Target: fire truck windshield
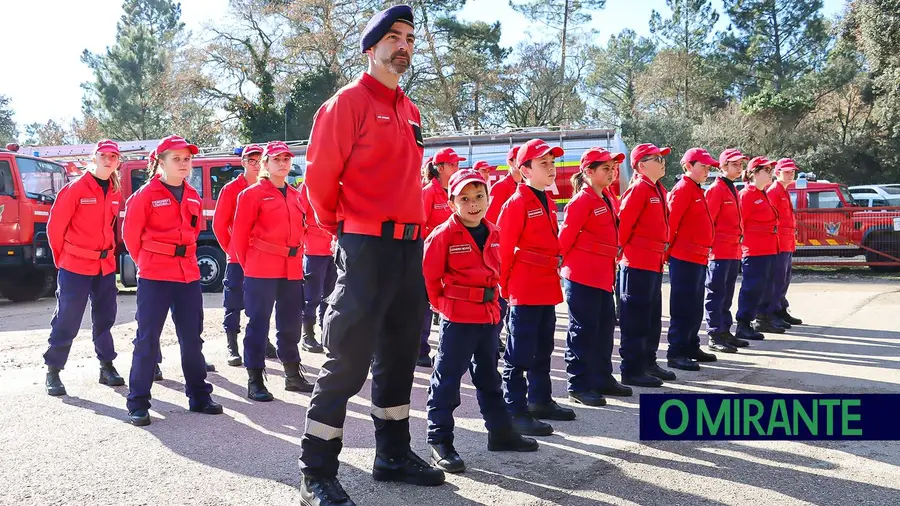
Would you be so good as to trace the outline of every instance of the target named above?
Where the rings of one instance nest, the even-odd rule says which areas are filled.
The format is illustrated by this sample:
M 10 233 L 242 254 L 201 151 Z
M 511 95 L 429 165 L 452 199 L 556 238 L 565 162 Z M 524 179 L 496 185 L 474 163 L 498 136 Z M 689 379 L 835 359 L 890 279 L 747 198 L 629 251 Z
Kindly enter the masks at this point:
M 27 196 L 33 198 L 48 198 L 52 200 L 67 182 L 65 167 L 58 164 L 33 158 L 17 157 L 17 164 L 25 191 Z

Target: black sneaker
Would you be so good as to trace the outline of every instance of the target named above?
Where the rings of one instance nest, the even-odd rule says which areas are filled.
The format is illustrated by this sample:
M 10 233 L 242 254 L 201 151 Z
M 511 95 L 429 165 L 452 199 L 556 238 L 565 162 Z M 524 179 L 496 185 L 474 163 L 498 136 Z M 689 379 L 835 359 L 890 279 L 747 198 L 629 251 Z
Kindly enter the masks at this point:
M 740 339 L 733 334 L 729 331 L 726 331 L 722 336 L 722 340 L 727 344 L 736 348 L 749 347 L 750 343 L 744 339 Z
M 775 326 L 780 327 L 786 330 L 788 330 L 792 328 L 791 324 L 787 322 L 778 316 L 774 316 L 769 318 L 770 323 Z
M 726 353 L 737 353 L 738 349 L 724 341 L 710 340 L 708 347 L 709 349 L 717 352 Z
M 305 506 L 356 506 L 356 503 L 351 500 L 349 496 L 343 488 L 337 478 L 317 478 L 304 476 L 301 480 L 300 489 L 300 494 L 301 504 Z
M 650 375 L 658 378 L 664 381 L 673 381 L 677 379 L 677 376 L 673 372 L 666 370 L 662 368 L 654 361 L 648 366 L 646 368 L 645 372 Z
M 574 410 L 560 406 L 555 401 L 551 400 L 549 402 L 541 404 L 528 403 L 528 410 L 533 417 L 537 419 L 561 421 L 570 421 L 576 419 L 576 414 Z
M 164 378 L 160 368 L 158 364 L 157 363 L 154 375 L 154 381 L 158 382 L 164 380 Z
M 765 335 L 763 334 L 748 323 L 744 322 L 738 322 L 736 330 L 735 335 L 737 339 L 744 340 L 761 340 L 765 339 Z
M 514 429 L 520 434 L 530 436 L 548 436 L 553 433 L 553 429 L 550 424 L 537 420 L 529 413 L 512 415 L 512 421 Z
M 402 482 L 422 486 L 437 486 L 443 484 L 446 479 L 442 470 L 434 468 L 422 459 L 410 449 L 406 454 L 398 457 L 385 457 L 376 454 L 372 475 L 376 481 L 389 481 Z
M 443 471 L 451 473 L 460 473 L 465 471 L 465 464 L 458 453 L 455 449 L 452 443 L 444 443 L 440 444 L 431 445 L 431 460 L 433 466 Z
M 590 390 L 585 391 L 572 391 L 568 392 L 568 398 L 577 403 L 587 406 L 598 407 L 605 406 L 607 403 L 605 397 L 598 392 Z

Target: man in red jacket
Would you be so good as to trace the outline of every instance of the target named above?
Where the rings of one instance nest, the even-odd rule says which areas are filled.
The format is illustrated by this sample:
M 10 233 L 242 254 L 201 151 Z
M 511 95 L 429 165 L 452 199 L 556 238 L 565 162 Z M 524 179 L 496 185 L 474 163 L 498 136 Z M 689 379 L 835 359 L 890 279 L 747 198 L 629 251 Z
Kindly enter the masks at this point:
M 520 148 L 517 155 L 517 164 L 523 172 L 526 184 L 518 185 L 516 192 L 503 207 L 499 218 L 501 271 L 500 276 L 501 295 L 509 302 L 509 344 L 505 350 L 503 372 L 504 398 L 516 429 L 520 434 L 541 436 L 552 435 L 552 426 L 539 420 L 575 420 L 575 411 L 560 406 L 553 400 L 550 372 L 556 320 L 555 306 L 563 300 L 559 275 L 560 253 L 556 212 L 546 192 L 556 175 L 554 159 L 565 154 L 560 147 L 552 147 L 540 139 L 531 139 Z
M 410 398 L 422 319 L 427 303 L 422 270 L 424 216 L 420 172 L 424 147 L 418 109 L 399 87 L 400 76 L 409 68 L 415 39 L 412 7 L 397 5 L 375 14 L 364 30 L 361 49 L 368 59 L 368 70 L 322 105 L 314 118 L 307 155 L 306 185 L 311 207 L 320 227 L 338 236 L 335 258 L 339 275 L 324 318 L 323 343 L 328 351 L 309 404 L 299 460 L 301 473 L 301 503 L 308 506 L 354 505 L 336 477 L 348 400 L 362 388 L 371 365 L 373 379 L 371 398 L 376 444 L 373 478 L 379 481 L 399 481 L 432 487 L 444 483 L 444 473 L 432 467 L 411 450 L 409 428 Z
M 703 316 L 704 284 L 708 259 L 713 242 L 713 225 L 701 184 L 706 181 L 711 167 L 718 167 L 719 163 L 703 148 L 690 148 L 681 159 L 684 174 L 668 196 L 669 222 L 669 237 L 670 321 L 667 338 L 669 345 L 667 355 L 669 367 L 691 371 L 700 370 L 698 362 L 716 362 L 716 355 L 706 353 L 701 350 L 698 336 Z
M 664 380 L 671 381 L 676 379 L 675 374 L 660 367 L 655 360 L 661 335 L 662 275 L 668 244 L 668 212 L 666 204 L 666 190 L 659 181 L 665 174 L 665 157 L 671 152 L 671 148 L 662 148 L 649 143 L 636 146 L 631 152 L 631 163 L 636 175 L 624 194 L 620 207 L 619 246 L 621 250 L 619 281 L 621 303 L 619 324 L 621 333 L 620 347 L 622 384 L 645 387 L 661 387 Z
M 787 310 L 789 305 L 786 296 L 791 279 L 792 256 L 796 248 L 795 232 L 796 224 L 793 205 L 786 188 L 793 180 L 797 168 L 794 161 L 789 158 L 782 158 L 775 164 L 775 181 L 766 189 L 766 194 L 778 213 L 778 232 L 779 252 L 772 266 L 772 280 L 768 294 L 763 303 L 766 307 L 760 308 L 760 314 L 774 325 L 788 329 L 793 325 L 803 324 L 801 320 L 790 315 Z

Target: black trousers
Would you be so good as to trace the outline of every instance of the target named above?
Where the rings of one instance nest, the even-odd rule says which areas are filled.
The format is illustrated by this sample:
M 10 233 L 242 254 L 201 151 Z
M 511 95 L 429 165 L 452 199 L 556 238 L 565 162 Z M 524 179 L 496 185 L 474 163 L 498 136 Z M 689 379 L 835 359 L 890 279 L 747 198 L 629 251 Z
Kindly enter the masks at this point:
M 327 362 L 322 366 L 310 401 L 298 465 L 304 475 L 325 478 L 336 477 L 348 400 L 361 390 L 371 366 L 373 378 L 371 396 L 377 454 L 388 457 L 405 455 L 410 449 L 409 419 L 410 395 L 419 348 L 419 338 L 427 302 L 422 271 L 423 240 L 406 240 L 351 234 L 339 234 L 335 259 L 338 275 L 324 318 L 323 344 L 327 351 Z

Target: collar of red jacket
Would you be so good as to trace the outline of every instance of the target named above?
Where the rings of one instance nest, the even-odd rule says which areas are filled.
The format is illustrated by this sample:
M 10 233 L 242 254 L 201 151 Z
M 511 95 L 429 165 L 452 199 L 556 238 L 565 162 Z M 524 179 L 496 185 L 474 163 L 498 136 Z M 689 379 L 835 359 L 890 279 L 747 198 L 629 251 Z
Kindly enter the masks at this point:
M 637 173 L 636 176 L 638 180 L 651 186 L 652 187 L 656 188 L 657 184 L 653 182 L 650 178 L 645 175 L 641 173 Z
M 366 72 L 363 72 L 359 82 L 375 94 L 377 98 L 387 103 L 393 104 L 404 96 L 404 92 L 399 86 L 394 90 L 390 89 L 375 78 Z
M 267 178 L 263 178 L 259 180 L 260 185 L 267 191 L 276 193 L 280 195 L 281 193 L 279 189 Z M 285 187 L 287 188 L 287 192 L 290 193 L 296 190 L 289 184 L 285 181 Z
M 453 227 L 459 231 L 465 232 L 468 234 L 466 227 L 461 221 L 457 213 L 454 212 L 451 216 L 451 223 Z M 484 218 L 482 218 L 481 223 L 485 224 L 489 231 L 489 236 L 496 231 L 500 231 L 498 227 Z

